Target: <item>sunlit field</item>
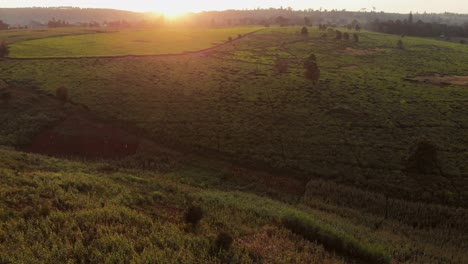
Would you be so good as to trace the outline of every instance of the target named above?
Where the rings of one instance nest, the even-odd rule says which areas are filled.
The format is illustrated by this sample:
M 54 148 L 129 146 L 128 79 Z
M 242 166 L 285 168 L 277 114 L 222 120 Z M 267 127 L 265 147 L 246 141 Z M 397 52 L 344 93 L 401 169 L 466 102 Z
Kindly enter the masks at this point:
M 23 41 L 11 45 L 10 57 L 15 58 L 40 58 L 63 57 L 77 57 L 141 55 L 176 54 L 181 53 L 202 50 L 227 42 L 229 38 L 236 39 L 239 35 L 243 35 L 261 29 L 258 27 L 244 27 L 234 28 L 206 29 L 166 29 L 144 30 L 127 30 L 115 32 L 109 32 L 97 34 L 70 36 L 65 36 Z
M 100 32 L 75 29 L 76 37 L 71 30 L 20 31 L 0 33 L 11 45 L 10 57 L 0 62 L 0 95 L 9 94 L 0 101 L 0 249 L 0 263 L 45 262 L 51 263 L 80 262 L 164 263 L 169 262 L 198 263 L 468 263 L 468 119 L 468 49 L 466 45 L 412 37 L 403 38 L 404 49 L 396 45 L 401 36 L 339 29 L 359 36 L 359 41 L 336 39 L 334 31 L 322 31 L 310 26 L 308 35 L 300 35 L 301 27 L 239 28 L 183 30 L 171 29 Z M 421 141 L 431 142 L 436 150 L 436 165 L 415 169 L 410 166 L 415 149 Z M 93 147 L 100 137 L 124 147 L 127 155 L 107 160 L 83 146 L 90 142 Z M 321 79 L 315 84 L 304 77 L 304 62 L 312 54 L 316 55 Z M 55 136 L 75 143 L 51 153 L 43 148 L 45 141 L 52 149 Z M 60 87 L 66 87 L 68 99 L 62 100 L 57 92 Z M 29 151 L 58 156 L 54 158 L 20 152 Z M 97 155 L 84 160 L 81 150 Z M 139 142 L 132 146 L 133 134 Z

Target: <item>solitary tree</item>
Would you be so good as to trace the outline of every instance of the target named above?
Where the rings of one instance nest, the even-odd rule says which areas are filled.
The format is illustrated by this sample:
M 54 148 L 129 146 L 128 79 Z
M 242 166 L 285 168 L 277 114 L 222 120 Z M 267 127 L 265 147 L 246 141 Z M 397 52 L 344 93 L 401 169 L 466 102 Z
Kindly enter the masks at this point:
M 343 36 L 342 32 L 338 30 L 336 30 L 336 39 L 338 40 L 342 40 Z
M 353 36 L 354 42 L 359 42 L 359 38 L 358 34 L 354 33 Z
M 350 38 L 349 33 L 345 32 L 343 35 L 343 39 L 345 40 L 349 40 Z
M 307 36 L 309 32 L 308 31 L 307 27 L 304 26 L 301 30 L 301 35 L 306 36 Z
M 56 89 L 56 97 L 61 101 L 64 103 L 68 101 L 68 89 L 66 87 L 62 86 Z
M 9 51 L 8 45 L 7 45 L 5 41 L 1 41 L 0 46 L 0 57 L 6 57 L 8 55 Z
M 316 60 L 316 56 L 313 54 L 311 54 L 306 60 L 304 64 L 305 72 L 305 78 L 310 80 L 315 84 L 319 81 L 320 77 L 320 70 L 318 67 Z
M 402 40 L 400 38 L 397 43 L 397 47 L 400 49 L 404 49 L 404 45 Z
M 287 72 L 289 68 L 289 66 L 286 60 L 282 59 L 277 59 L 275 63 L 274 68 L 275 69 L 277 73 L 282 74 Z

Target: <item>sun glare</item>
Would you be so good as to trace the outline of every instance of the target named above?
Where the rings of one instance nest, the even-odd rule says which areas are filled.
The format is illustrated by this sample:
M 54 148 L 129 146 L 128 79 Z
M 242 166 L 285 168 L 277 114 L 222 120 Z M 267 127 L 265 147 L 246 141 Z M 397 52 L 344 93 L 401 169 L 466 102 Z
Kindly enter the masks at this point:
M 170 18 L 177 18 L 182 16 L 185 14 L 198 11 L 196 6 L 194 6 L 189 3 L 185 3 L 182 1 L 180 1 L 175 0 L 170 3 L 164 2 L 164 4 L 160 3 L 157 3 L 152 6 L 150 11 L 155 13 L 162 14 L 167 17 Z

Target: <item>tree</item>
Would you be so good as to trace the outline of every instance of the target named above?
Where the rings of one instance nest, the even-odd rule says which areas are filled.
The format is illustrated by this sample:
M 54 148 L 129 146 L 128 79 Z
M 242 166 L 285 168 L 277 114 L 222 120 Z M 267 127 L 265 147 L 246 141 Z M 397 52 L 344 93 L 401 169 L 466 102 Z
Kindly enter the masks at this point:
M 56 89 L 56 96 L 60 101 L 64 103 L 68 101 L 68 89 L 66 87 L 62 86 Z
M 287 72 L 289 68 L 289 65 L 286 60 L 282 59 L 277 59 L 275 63 L 274 68 L 275 69 L 277 73 L 282 74 Z
M 360 32 L 361 30 L 361 28 L 359 24 L 356 24 L 355 29 L 356 31 Z
M 9 29 L 9 24 L 4 23 L 1 19 L 0 22 L 0 30 L 5 30 Z
M 276 18 L 276 20 L 277 24 L 278 24 L 282 27 L 287 26 L 289 22 L 289 19 L 282 17 L 284 16 L 280 16 Z
M 359 42 L 359 38 L 358 34 L 354 33 L 353 36 L 354 42 Z
M 412 149 L 406 164 L 406 170 L 410 172 L 422 174 L 431 174 L 438 173 L 438 159 L 437 146 L 431 142 L 425 139 L 420 140 L 416 144 Z
M 349 33 L 345 32 L 343 35 L 343 39 L 345 40 L 349 40 L 350 38 Z
M 301 35 L 306 36 L 307 36 L 309 32 L 308 31 L 307 27 L 304 26 L 301 30 Z
M 404 45 L 402 40 L 400 38 L 397 43 L 397 47 L 400 49 L 404 49 Z
M 191 205 L 185 213 L 185 222 L 191 224 L 195 227 L 203 217 L 203 211 L 199 206 L 195 206 Z
M 412 24 L 413 22 L 413 16 L 412 12 L 410 12 L 408 20 L 409 24 Z
M 336 39 L 338 40 L 342 40 L 343 36 L 342 37 L 342 32 L 338 30 L 336 30 Z
M 5 57 L 9 54 L 9 50 L 8 46 L 5 41 L 1 41 L 0 46 L 0 57 Z
M 312 84 L 316 84 L 319 81 L 320 77 L 320 70 L 318 67 L 316 60 L 316 56 L 313 54 L 311 54 L 306 60 L 304 64 L 305 72 L 305 78 L 312 81 L 314 83 Z

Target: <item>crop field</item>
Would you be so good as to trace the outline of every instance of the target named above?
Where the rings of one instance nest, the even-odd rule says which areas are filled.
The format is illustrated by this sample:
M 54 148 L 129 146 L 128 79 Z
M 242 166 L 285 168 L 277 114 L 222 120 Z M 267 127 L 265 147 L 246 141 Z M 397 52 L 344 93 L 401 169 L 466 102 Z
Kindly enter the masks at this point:
M 467 46 L 414 38 L 405 38 L 406 50 L 395 48 L 398 37 L 368 32 L 360 33 L 361 42 L 355 43 L 320 37 L 321 33 L 314 29 L 306 39 L 297 33 L 299 28 L 271 28 L 211 51 L 187 55 L 170 57 L 62 59 L 52 60 L 9 60 L 2 63 L 1 78 L 32 83 L 45 92 L 53 93 L 58 86 L 66 86 L 70 91 L 72 101 L 83 104 L 104 118 L 129 122 L 147 131 L 152 138 L 210 149 L 233 156 L 237 159 L 263 162 L 278 168 L 292 168 L 310 176 L 316 176 L 374 191 L 386 191 L 388 195 L 418 201 L 466 205 L 468 181 L 467 124 L 468 89 L 465 85 L 416 82 L 411 78 L 431 75 L 468 76 L 466 65 L 468 55 Z M 405 163 L 411 150 L 420 139 L 426 139 L 437 145 L 440 170 L 425 176 L 405 172 Z M 311 53 L 316 54 L 321 71 L 321 81 L 316 85 L 303 78 L 303 60 Z M 274 62 L 279 58 L 289 61 L 288 73 L 278 74 L 273 68 Z
M 18 42 L 11 46 L 10 58 L 43 58 L 66 57 L 84 57 L 107 56 L 142 55 L 171 54 L 175 54 L 206 49 L 218 44 L 225 43 L 230 37 L 233 39 L 238 38 L 239 34 L 242 35 L 255 31 L 262 28 L 256 27 L 243 27 L 239 28 L 203 29 L 168 29 L 146 30 L 127 30 L 94 34 L 72 35 L 37 39 Z
M 246 263 L 303 263 L 306 259 L 318 263 L 340 263 L 352 260 L 369 263 L 468 263 L 468 81 L 468 46 L 420 38 L 403 37 L 404 49 L 397 48 L 398 36 L 360 31 L 359 42 L 335 39 L 335 34 L 310 27 L 308 36 L 301 36 L 299 27 L 270 27 L 209 50 L 178 55 L 102 58 L 83 49 L 70 49 L 67 56 L 35 48 L 16 56 L 13 44 L 10 58 L 0 61 L 0 94 L 8 91 L 12 98 L 0 104 L 0 145 L 7 146 L 0 150 L 0 231 L 0 260 L 19 262 L 41 255 L 50 262 L 61 262 L 71 256 L 78 262 L 85 258 L 94 263 L 131 256 L 127 262 L 142 263 L 167 259 L 183 262 L 203 261 L 213 263 L 237 262 Z M 110 141 L 121 134 L 128 138 L 111 147 L 131 149 L 128 157 L 105 161 L 64 160 L 17 152 L 11 148 L 29 150 L 43 143 L 54 143 L 53 138 L 76 139 L 81 144 L 93 142 L 98 136 Z M 410 166 L 415 148 L 422 141 L 435 145 L 436 164 L 416 172 Z M 316 55 L 321 74 L 320 81 L 315 84 L 304 78 L 304 62 L 312 54 Z M 192 205 L 200 206 L 205 214 L 196 227 L 186 223 L 185 215 Z M 66 37 L 79 39 L 66 46 L 71 48 L 85 38 L 124 34 L 145 37 L 157 43 L 157 36 L 143 36 L 140 31 Z M 222 251 L 216 237 L 225 231 L 234 238 L 229 250 Z M 67 87 L 70 102 L 61 102 L 54 96 L 58 87 Z M 143 139 L 135 143 L 113 125 L 126 128 Z M 125 51 L 135 55 L 138 44 L 132 43 Z M 49 44 L 63 37 L 38 39 Z M 275 65 L 280 61 L 288 66 L 280 72 Z M 117 43 L 111 55 L 120 55 Z M 81 232 L 92 225 L 95 232 Z M 68 154 L 81 153 L 82 149 L 74 149 Z M 254 28 L 244 28 L 243 35 Z

